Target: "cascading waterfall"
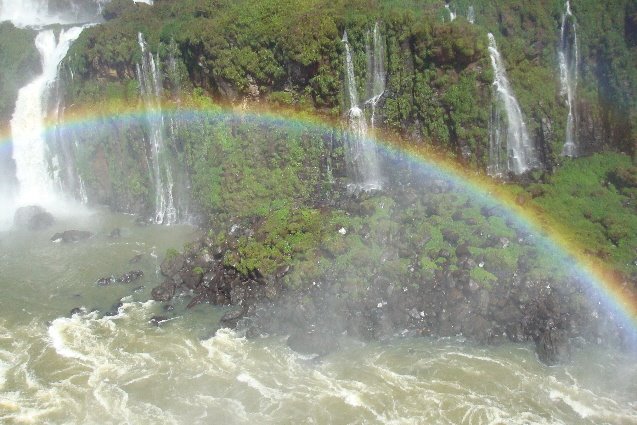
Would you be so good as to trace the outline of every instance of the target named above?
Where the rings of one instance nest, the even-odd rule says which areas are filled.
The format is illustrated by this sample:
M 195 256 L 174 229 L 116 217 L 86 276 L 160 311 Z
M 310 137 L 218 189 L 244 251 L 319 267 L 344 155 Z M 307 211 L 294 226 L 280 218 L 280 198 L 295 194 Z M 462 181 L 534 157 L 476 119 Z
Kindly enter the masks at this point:
M 57 77 L 59 65 L 66 54 L 71 44 L 81 33 L 83 27 L 74 27 L 67 30 L 61 30 L 57 40 L 52 30 L 41 31 L 37 36 L 35 42 L 41 56 L 43 73 L 32 82 L 20 90 L 11 124 L 13 143 L 13 156 L 16 166 L 16 174 L 19 185 L 18 203 L 23 205 L 31 203 L 46 204 L 56 204 L 59 200 L 49 166 L 46 143 L 43 134 L 46 111 L 45 105 L 48 92 Z
M 379 23 L 376 21 L 372 34 L 372 44 L 369 43 L 369 33 L 366 47 L 368 71 L 367 72 L 367 101 L 364 103 L 371 106 L 371 116 L 370 120 L 372 131 L 375 127 L 375 118 L 376 106 L 380 100 L 385 91 L 386 74 L 385 65 L 385 50 L 383 41 L 380 32 Z
M 454 13 L 451 9 L 449 4 L 445 4 L 445 9 L 448 11 L 449 15 L 450 22 L 453 22 L 456 18 L 456 13 Z
M 468 6 L 467 19 L 471 24 L 473 24 L 475 23 L 475 10 L 473 5 Z
M 503 155 L 499 152 L 503 149 L 502 142 L 506 140 L 506 170 L 516 175 L 521 174 L 537 166 L 537 160 L 535 150 L 526 128 L 520 107 L 510 87 L 505 68 L 493 34 L 489 33 L 489 49 L 494 75 L 494 101 L 493 108 L 497 110 L 492 113 L 490 133 L 490 155 L 488 173 L 493 176 L 503 176 L 504 166 L 502 161 Z M 502 111 L 506 116 L 502 117 Z M 503 124 L 506 118 L 506 126 Z
M 65 25 L 74 24 L 81 22 L 95 22 L 104 5 L 111 0 L 59 0 L 55 2 L 51 2 L 48 0 L 0 0 L 0 21 L 11 21 L 16 27 L 33 27 L 40 28 L 48 25 L 59 24 Z
M 577 156 L 576 125 L 576 95 L 578 79 L 578 43 L 575 19 L 571 11 L 570 2 L 567 0 L 565 6 L 565 11 L 562 17 L 560 33 L 560 46 L 558 55 L 560 71 L 561 94 L 566 100 L 568 108 L 568 113 L 565 138 L 565 143 L 562 151 L 562 155 L 572 157 Z
M 346 139 L 346 158 L 350 175 L 357 188 L 365 190 L 377 190 L 381 188 L 381 181 L 376 150 L 373 144 L 369 139 L 368 128 L 364 112 L 360 106 L 351 50 L 348 40 L 347 32 L 344 32 L 342 41 L 345 48 L 345 64 L 346 86 L 348 93 L 350 108 L 348 112 L 349 126 L 349 133 Z M 373 82 L 370 86 L 373 94 L 376 89 Z M 368 64 L 376 61 L 368 58 Z M 381 92 L 374 102 L 378 102 Z M 373 71 L 376 65 L 371 65 Z M 382 85 L 384 90 L 384 77 Z M 367 49 L 369 54 L 372 49 Z
M 166 150 L 164 139 L 164 119 L 161 108 L 162 80 L 158 66 L 159 62 L 149 50 L 142 33 L 138 33 L 138 41 L 142 54 L 142 61 L 136 65 L 141 94 L 145 104 L 148 125 L 151 156 L 149 162 L 151 168 L 151 178 L 154 182 L 155 188 L 155 214 L 154 221 L 158 224 L 174 224 L 177 220 L 177 212 L 174 204 L 173 193 L 173 183 L 172 172 L 169 161 L 165 160 Z

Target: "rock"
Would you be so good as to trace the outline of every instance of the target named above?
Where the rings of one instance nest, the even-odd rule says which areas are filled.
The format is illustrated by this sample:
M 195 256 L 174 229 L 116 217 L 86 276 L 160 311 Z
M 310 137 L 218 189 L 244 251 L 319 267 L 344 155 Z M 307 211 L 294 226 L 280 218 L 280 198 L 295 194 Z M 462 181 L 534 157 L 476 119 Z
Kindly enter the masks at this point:
M 78 307 L 74 307 L 70 312 L 70 316 L 72 316 L 76 314 L 81 314 L 83 312 L 82 308 Z
M 117 282 L 125 283 L 129 283 L 139 279 L 139 278 L 143 277 L 144 273 L 140 270 L 134 270 L 124 274 L 118 278 L 117 277 Z
M 167 281 L 161 285 L 154 288 L 151 292 L 151 296 L 153 300 L 160 302 L 165 302 L 169 301 L 173 298 L 176 289 L 176 285 L 172 282 Z
M 85 240 L 93 236 L 93 233 L 86 231 L 72 230 L 68 230 L 63 232 L 54 234 L 51 238 L 51 241 L 56 242 L 72 243 L 82 241 L 80 240 Z
M 471 256 L 470 248 L 469 244 L 465 243 L 463 243 L 456 248 L 456 256 L 459 258 L 467 257 L 467 258 Z
M 121 237 L 121 232 L 120 228 L 115 228 L 110 232 L 109 237 L 115 239 L 113 238 L 117 238 Z
M 243 307 L 228 312 L 223 315 L 221 319 L 221 323 L 225 326 L 234 328 L 242 317 L 247 313 L 247 308 Z
M 548 327 L 533 338 L 536 346 L 536 352 L 540 361 L 550 366 L 566 361 L 570 356 L 570 349 L 566 332 L 556 328 Z
M 97 285 L 102 286 L 106 286 L 116 282 L 116 280 L 114 276 L 109 276 L 111 277 L 103 277 L 98 279 L 96 283 Z
M 17 209 L 14 216 L 14 225 L 21 228 L 25 228 L 32 231 L 41 230 L 51 226 L 55 221 L 54 217 L 42 207 L 35 205 L 22 207 Z
M 177 254 L 173 255 L 168 255 L 160 265 L 160 271 L 164 276 L 169 277 L 176 275 L 183 267 L 185 263 L 185 257 L 181 254 Z
M 458 233 L 450 229 L 443 229 L 442 231 L 443 239 L 448 242 L 452 245 L 456 245 L 460 239 L 460 237 Z
M 155 326 L 159 326 L 164 323 L 170 320 L 167 316 L 163 316 L 157 315 L 150 318 L 149 323 Z

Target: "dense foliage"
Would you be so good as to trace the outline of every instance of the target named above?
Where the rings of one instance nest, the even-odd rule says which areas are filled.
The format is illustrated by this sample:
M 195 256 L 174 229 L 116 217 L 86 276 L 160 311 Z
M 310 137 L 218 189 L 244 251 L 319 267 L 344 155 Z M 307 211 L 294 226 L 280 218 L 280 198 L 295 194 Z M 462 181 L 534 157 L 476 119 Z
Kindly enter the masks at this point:
M 9 120 L 13 111 L 17 97 L 18 90 L 25 85 L 37 74 L 40 67 L 39 55 L 33 42 L 35 32 L 28 30 L 18 29 L 6 21 L 0 24 L 0 121 L 5 122 Z

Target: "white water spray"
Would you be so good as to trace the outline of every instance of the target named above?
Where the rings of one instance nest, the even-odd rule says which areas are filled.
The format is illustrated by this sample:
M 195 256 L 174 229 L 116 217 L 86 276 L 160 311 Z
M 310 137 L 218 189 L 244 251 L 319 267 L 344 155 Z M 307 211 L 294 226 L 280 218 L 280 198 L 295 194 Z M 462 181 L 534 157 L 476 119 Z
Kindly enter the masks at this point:
M 515 174 L 521 174 L 533 168 L 537 165 L 536 153 L 526 128 L 521 110 L 508 81 L 505 68 L 493 34 L 489 33 L 489 49 L 494 75 L 494 108 L 502 108 L 506 116 L 506 126 L 502 126 L 504 121 L 500 119 L 500 110 L 492 114 L 491 126 L 490 149 L 491 155 L 488 173 L 493 176 L 503 176 L 504 166 L 501 160 L 502 141 L 506 140 L 506 170 Z
M 560 46 L 558 54 L 560 71 L 561 95 L 565 98 L 568 108 L 568 112 L 565 138 L 565 142 L 561 155 L 573 157 L 577 155 L 576 124 L 576 97 L 578 78 L 578 65 L 579 57 L 578 48 L 577 27 L 575 19 L 571 11 L 570 2 L 567 0 L 565 6 L 565 11 L 562 16 L 562 20 L 560 32 Z
M 35 39 L 36 46 L 41 56 L 43 73 L 32 82 L 19 91 L 16 107 L 11 122 L 13 145 L 13 158 L 16 164 L 16 172 L 19 188 L 17 203 L 23 205 L 34 203 L 48 205 L 59 203 L 60 197 L 53 183 L 52 175 L 47 158 L 47 150 L 44 134 L 44 123 L 46 116 L 46 101 L 48 92 L 57 77 L 59 65 L 66 54 L 71 44 L 82 32 L 83 27 L 74 27 L 67 30 L 62 30 L 56 40 L 53 30 L 46 30 L 39 33 Z

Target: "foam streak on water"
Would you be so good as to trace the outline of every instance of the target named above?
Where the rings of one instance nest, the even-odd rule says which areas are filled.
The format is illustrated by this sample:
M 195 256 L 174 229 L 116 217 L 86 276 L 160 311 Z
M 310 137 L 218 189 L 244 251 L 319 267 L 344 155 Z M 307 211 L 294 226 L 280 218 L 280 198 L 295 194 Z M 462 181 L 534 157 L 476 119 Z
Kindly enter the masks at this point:
M 100 317 L 94 312 L 54 320 L 48 328 L 34 322 L 12 331 L 0 325 L 0 360 L 4 373 L 4 384 L 0 389 L 0 421 L 101 424 L 144 424 L 227 423 L 231 424 L 322 423 L 415 424 L 419 423 L 462 424 L 506 423 L 511 424 L 560 424 L 633 423 L 637 418 L 637 404 L 634 399 L 637 368 L 620 357 L 605 357 L 609 367 L 621 368 L 626 386 L 613 389 L 587 382 L 586 373 L 592 369 L 590 352 L 577 358 L 567 367 L 547 368 L 539 363 L 530 349 L 511 346 L 476 348 L 448 341 L 420 340 L 398 340 L 388 344 L 364 344 L 347 341 L 341 350 L 319 361 L 309 361 L 289 350 L 281 337 L 251 341 L 230 330 L 219 330 L 215 336 L 204 340 L 195 339 L 177 320 L 164 328 L 149 328 L 146 324 L 154 303 L 126 303 L 115 317 Z M 572 382 L 576 375 L 582 382 Z

